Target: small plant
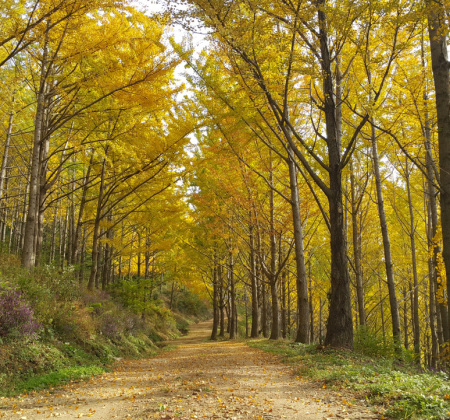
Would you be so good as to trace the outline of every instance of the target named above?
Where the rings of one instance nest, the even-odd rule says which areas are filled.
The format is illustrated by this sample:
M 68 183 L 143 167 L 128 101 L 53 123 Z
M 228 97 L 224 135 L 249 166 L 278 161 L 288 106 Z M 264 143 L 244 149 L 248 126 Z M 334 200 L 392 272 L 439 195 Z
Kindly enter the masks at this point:
M 395 355 L 393 342 L 388 342 L 382 337 L 372 332 L 365 326 L 359 326 L 355 334 L 354 347 L 356 351 L 367 356 L 378 357 L 392 357 Z
M 34 313 L 28 302 L 23 297 L 20 291 L 2 284 L 0 287 L 0 306 L 2 310 L 0 313 L 0 337 L 5 338 L 11 337 L 22 338 L 35 338 L 42 326 L 34 318 Z

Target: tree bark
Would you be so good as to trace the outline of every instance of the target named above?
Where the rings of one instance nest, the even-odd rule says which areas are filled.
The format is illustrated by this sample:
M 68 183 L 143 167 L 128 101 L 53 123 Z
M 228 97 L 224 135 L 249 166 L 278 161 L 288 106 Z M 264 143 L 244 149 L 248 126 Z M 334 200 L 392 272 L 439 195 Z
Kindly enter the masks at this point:
M 385 212 L 381 180 L 381 175 L 379 165 L 379 158 L 377 146 L 377 138 L 373 123 L 371 129 L 372 153 L 373 167 L 377 193 L 377 204 L 381 230 L 383 241 L 384 256 L 387 281 L 392 322 L 392 330 L 394 343 L 398 355 L 401 351 L 401 337 L 400 320 L 394 275 L 392 258 L 390 241 Z
M 272 321 L 270 339 L 277 340 L 280 338 L 280 326 L 278 290 L 277 253 L 275 219 L 275 201 L 273 185 L 273 169 L 272 156 L 270 156 L 269 181 L 269 203 L 270 221 L 269 226 L 270 230 L 269 234 L 270 244 L 270 271 L 268 276 L 269 280 L 271 294 L 272 314 Z
M 234 263 L 232 251 L 230 246 L 229 255 L 229 279 L 230 285 L 229 283 L 230 289 L 230 306 L 231 304 L 230 311 L 230 339 L 235 339 L 236 337 L 237 320 L 236 305 L 236 293 L 235 289 L 234 270 Z
M 86 173 L 83 179 L 83 185 L 82 192 L 78 207 L 78 215 L 73 238 L 72 249 L 72 254 L 71 259 L 74 264 L 76 264 L 79 258 L 80 238 L 83 222 L 84 211 L 86 203 L 86 198 L 88 189 L 90 182 L 90 178 L 91 170 L 93 163 L 94 154 L 92 152 Z
M 101 178 L 99 190 L 99 194 L 97 200 L 97 205 L 94 226 L 92 246 L 92 265 L 89 279 L 87 289 L 91 292 L 94 288 L 97 274 L 99 258 L 99 252 L 100 222 L 103 216 L 102 211 L 103 197 L 105 185 L 106 159 L 108 152 L 108 146 L 106 146 L 105 151 L 105 156 L 102 162 Z
M 339 126 L 340 122 L 337 113 L 335 98 L 327 29 L 327 19 L 325 11 L 325 0 L 320 0 L 316 3 L 318 8 L 319 32 L 324 99 L 323 106 L 325 116 L 326 138 L 328 153 L 329 190 L 327 195 L 329 206 L 330 225 L 331 269 L 331 289 L 329 295 L 329 311 L 325 344 L 330 346 L 353 348 L 353 328 L 350 287 L 350 280 L 347 263 L 347 246 L 344 221 L 342 179 L 341 142 Z
M 351 209 L 352 229 L 353 251 L 354 265 L 355 269 L 356 287 L 357 300 L 358 304 L 359 325 L 363 326 L 366 325 L 366 317 L 364 301 L 364 292 L 362 271 L 361 258 L 361 233 L 359 229 L 358 218 L 359 210 L 358 201 L 356 195 L 356 185 L 353 165 L 350 161 L 350 173 L 351 195 Z
M 213 340 L 217 340 L 219 321 L 219 316 L 218 293 L 218 284 L 217 265 L 215 260 L 214 258 L 213 279 L 213 297 L 212 301 L 213 305 L 213 322 L 212 331 L 210 339 Z
M 40 160 L 41 148 L 44 141 L 44 123 L 47 83 L 47 77 L 49 68 L 48 59 L 48 49 L 49 25 L 47 25 L 47 29 L 44 35 L 44 42 L 41 67 L 39 90 L 38 89 L 35 119 L 34 136 L 29 183 L 28 204 L 27 215 L 24 233 L 24 240 L 22 254 L 22 265 L 29 269 L 34 267 L 36 258 L 35 249 L 35 244 L 37 232 L 39 197 L 39 182 Z
M 415 228 L 414 214 L 412 201 L 410 181 L 410 171 L 408 165 L 408 159 L 406 156 L 405 161 L 405 174 L 407 190 L 410 219 L 410 232 L 411 254 L 412 263 L 413 283 L 414 290 L 413 291 L 413 309 L 414 341 L 414 359 L 417 364 L 420 364 L 420 330 L 419 307 L 419 288 L 417 268 L 415 238 L 416 229 Z
M 308 292 L 303 241 L 303 229 L 301 221 L 300 206 L 300 202 L 298 188 L 297 172 L 294 160 L 291 152 L 289 151 L 288 165 L 289 171 L 289 184 L 291 196 L 291 209 L 293 217 L 294 236 L 295 246 L 295 257 L 297 273 L 296 274 L 297 300 L 297 329 L 295 341 L 307 344 L 309 341 L 309 334 L 310 324 L 309 311 Z
M 428 12 L 428 27 L 432 67 L 435 89 L 435 96 L 437 116 L 439 155 L 440 183 L 440 194 L 442 237 L 443 245 L 442 254 L 445 266 L 447 282 L 447 295 L 449 295 L 450 287 L 450 84 L 448 52 L 447 47 L 447 23 L 446 10 L 442 4 L 431 0 L 427 0 Z M 444 335 L 448 343 L 450 336 L 450 328 L 448 304 L 447 305 L 447 316 Z
M 254 228 L 250 217 L 249 237 L 250 245 L 250 251 L 249 255 L 250 263 L 250 269 L 251 291 L 251 302 L 252 306 L 251 311 L 252 317 L 251 334 L 251 338 L 257 338 L 259 335 L 260 322 L 259 321 L 259 310 L 258 287 L 258 280 L 256 270 L 255 242 L 254 237 Z

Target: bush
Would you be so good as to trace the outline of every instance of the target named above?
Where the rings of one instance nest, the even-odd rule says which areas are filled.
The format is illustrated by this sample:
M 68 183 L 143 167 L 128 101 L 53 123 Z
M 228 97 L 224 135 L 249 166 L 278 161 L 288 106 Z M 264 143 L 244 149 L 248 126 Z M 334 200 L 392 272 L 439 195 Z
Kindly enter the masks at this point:
M 59 305 L 61 310 L 54 314 L 54 318 L 51 323 L 51 326 L 57 335 L 64 340 L 73 340 L 76 342 L 84 342 L 95 336 L 97 323 L 95 319 L 91 316 L 91 312 L 89 308 L 74 303 L 73 308 L 68 308 L 63 305 Z
M 2 284 L 0 287 L 0 306 L 2 310 L 0 313 L 0 337 L 6 338 L 8 337 L 23 338 L 27 337 L 35 338 L 42 326 L 34 318 L 34 313 L 28 302 L 25 301 L 20 291 Z
M 173 293 L 172 301 L 172 305 L 173 309 L 184 314 L 185 314 L 199 318 L 207 318 L 210 316 L 210 312 L 207 306 L 203 300 L 197 295 L 191 292 L 189 289 L 182 287 L 182 288 Z M 168 298 L 169 298 L 171 291 L 167 290 Z
M 355 351 L 364 355 L 374 357 L 385 357 L 390 358 L 394 356 L 395 352 L 394 345 L 392 341 L 387 341 L 377 334 L 372 332 L 365 326 L 359 326 L 356 332 L 354 340 L 354 347 Z

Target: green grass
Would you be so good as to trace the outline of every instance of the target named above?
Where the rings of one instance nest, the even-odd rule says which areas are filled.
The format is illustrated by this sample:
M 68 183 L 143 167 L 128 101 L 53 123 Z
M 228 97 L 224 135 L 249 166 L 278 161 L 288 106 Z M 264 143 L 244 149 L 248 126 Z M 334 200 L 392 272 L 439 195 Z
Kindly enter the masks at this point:
M 338 389 L 344 387 L 355 392 L 357 397 L 385 407 L 385 416 L 398 419 L 450 419 L 450 384 L 448 376 L 444 373 L 422 372 L 411 364 L 401 365 L 392 358 L 370 357 L 358 353 L 328 348 L 319 348 L 314 345 L 305 345 L 283 341 L 257 340 L 248 340 L 249 345 L 280 356 L 283 362 L 294 365 L 299 376 L 319 381 L 329 387 Z
M 67 383 L 74 380 L 85 380 L 91 378 L 92 376 L 104 373 L 106 368 L 95 365 L 89 366 L 80 366 L 64 368 L 47 374 L 34 376 L 25 380 L 17 382 L 13 390 L 5 391 L 1 393 L 6 396 L 10 396 L 44 389 L 50 389 Z
M 23 299 L 33 310 L 33 319 L 43 325 L 37 336 L 32 338 L 18 334 L 12 334 L 0 338 L 0 396 L 10 396 L 33 390 L 51 388 L 72 380 L 82 380 L 103 372 L 117 357 L 135 359 L 154 356 L 161 351 L 156 344 L 176 337 L 189 329 L 190 322 L 210 315 L 206 304 L 187 289 L 179 288 L 172 294 L 172 283 L 165 284 L 160 298 L 154 294 L 153 299 L 146 301 L 146 307 L 139 306 L 134 294 L 127 294 L 127 287 L 139 288 L 139 281 L 126 282 L 120 287 L 115 287 L 107 292 L 97 290 L 93 292 L 86 291 L 74 276 L 74 267 L 61 271 L 59 267 L 47 265 L 37 268 L 31 272 L 22 268 L 16 256 L 2 253 L 0 248 L 0 283 L 19 291 Z M 168 309 L 167 299 L 173 297 L 174 313 Z

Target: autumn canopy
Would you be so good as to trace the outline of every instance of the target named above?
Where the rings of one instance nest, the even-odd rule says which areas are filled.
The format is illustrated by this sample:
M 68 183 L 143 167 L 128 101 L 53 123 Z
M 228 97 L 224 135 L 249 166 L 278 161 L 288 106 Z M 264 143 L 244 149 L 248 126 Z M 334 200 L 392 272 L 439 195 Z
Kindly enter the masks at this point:
M 227 332 L 232 339 L 241 334 L 352 348 L 356 337 L 367 334 L 391 343 L 397 355 L 409 347 L 418 363 L 437 368 L 450 338 L 448 295 L 450 274 L 450 86 L 446 39 L 449 27 L 449 2 L 417 1 L 197 0 L 175 1 L 152 11 L 152 3 L 103 0 L 5 0 L 0 7 L 0 239 L 4 252 L 17 254 L 26 270 L 51 264 L 72 272 L 83 290 L 130 289 L 136 309 L 144 314 L 158 287 L 186 287 L 211 301 L 214 319 L 212 339 Z

